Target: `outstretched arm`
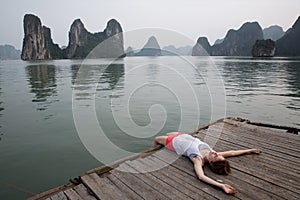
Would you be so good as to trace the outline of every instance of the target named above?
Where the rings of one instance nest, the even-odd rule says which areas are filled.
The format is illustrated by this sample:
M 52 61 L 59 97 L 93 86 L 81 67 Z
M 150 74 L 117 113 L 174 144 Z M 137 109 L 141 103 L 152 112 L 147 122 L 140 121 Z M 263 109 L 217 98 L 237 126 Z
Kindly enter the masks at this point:
M 234 150 L 222 152 L 218 152 L 218 154 L 223 156 L 224 157 L 230 157 L 242 155 L 247 154 L 253 153 L 258 154 L 260 154 L 261 151 L 258 149 L 247 149 L 245 150 Z
M 225 193 L 230 194 L 234 194 L 236 193 L 236 189 L 231 186 L 227 184 L 223 184 L 216 181 L 205 175 L 202 166 L 202 159 L 198 157 L 194 157 L 193 159 L 194 167 L 197 177 L 202 181 L 208 183 L 208 184 L 216 186 L 222 189 Z

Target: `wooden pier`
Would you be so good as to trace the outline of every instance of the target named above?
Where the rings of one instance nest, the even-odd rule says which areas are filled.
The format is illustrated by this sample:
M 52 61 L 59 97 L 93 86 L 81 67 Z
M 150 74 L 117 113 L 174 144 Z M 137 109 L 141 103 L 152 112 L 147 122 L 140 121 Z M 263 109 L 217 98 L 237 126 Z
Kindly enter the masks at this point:
M 224 151 L 237 149 L 258 148 L 262 150 L 261 155 L 256 155 L 252 154 L 229 158 L 232 170 L 232 174 L 225 176 L 217 175 L 211 172 L 206 165 L 204 168 L 205 174 L 214 179 L 234 186 L 238 192 L 234 196 L 226 194 L 219 189 L 202 182 L 197 179 L 194 171 L 192 162 L 187 158 L 182 156 L 178 157 L 175 153 L 163 148 L 154 148 L 138 155 L 115 162 L 108 166 L 103 166 L 85 173 L 81 175 L 67 184 L 32 197 L 30 200 L 43 199 L 52 200 L 105 199 L 226 199 L 279 199 L 300 200 L 300 144 L 299 129 L 285 127 L 254 123 L 241 119 L 227 118 L 201 128 L 193 133 L 194 136 L 207 141 L 218 141 L 213 148 L 217 151 Z

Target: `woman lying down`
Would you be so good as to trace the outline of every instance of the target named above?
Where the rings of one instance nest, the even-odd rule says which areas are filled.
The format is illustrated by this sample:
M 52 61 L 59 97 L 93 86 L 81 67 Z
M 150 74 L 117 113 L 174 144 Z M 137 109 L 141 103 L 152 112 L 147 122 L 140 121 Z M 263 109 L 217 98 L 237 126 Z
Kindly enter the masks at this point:
M 210 178 L 204 174 L 203 167 L 205 163 L 208 163 L 211 170 L 216 173 L 223 175 L 227 175 L 231 173 L 229 162 L 224 158 L 236 156 L 252 153 L 258 154 L 260 153 L 260 149 L 235 150 L 228 151 L 222 152 L 217 152 L 212 149 L 209 145 L 194 137 L 188 134 L 181 133 L 177 132 L 171 132 L 166 134 L 166 136 L 159 136 L 155 138 L 155 143 L 156 145 L 160 144 L 166 146 L 169 150 L 174 151 L 179 155 L 183 155 L 188 157 L 193 162 L 195 171 L 197 176 L 200 180 L 212 185 L 216 186 L 222 189 L 225 193 L 230 194 L 236 194 L 236 189 L 231 186 L 227 184 L 220 183 Z

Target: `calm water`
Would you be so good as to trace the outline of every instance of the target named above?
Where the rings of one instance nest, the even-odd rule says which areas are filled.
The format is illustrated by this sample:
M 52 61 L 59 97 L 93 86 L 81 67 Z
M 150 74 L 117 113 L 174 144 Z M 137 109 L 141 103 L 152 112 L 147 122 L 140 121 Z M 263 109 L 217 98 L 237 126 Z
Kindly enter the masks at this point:
M 107 60 L 90 60 L 83 63 L 79 60 L 48 61 L 35 63 L 19 61 L 0 61 L 0 199 L 23 199 L 30 196 L 28 192 L 39 193 L 67 182 L 69 178 L 76 177 L 83 172 L 102 164 L 91 155 L 81 141 L 97 130 L 93 125 L 98 124 L 111 143 L 127 152 L 138 152 L 151 147 L 153 136 L 176 130 L 189 131 L 218 118 L 226 116 L 239 116 L 254 121 L 300 127 L 300 59 L 273 59 L 263 60 L 244 58 L 217 57 L 212 59 L 192 57 L 181 58 L 175 57 L 162 57 L 154 58 L 138 57 L 115 61 Z M 98 140 L 93 138 L 89 140 L 99 148 L 99 153 L 109 156 L 105 163 L 126 155 L 117 150 L 106 148 L 108 144 L 105 140 Z M 90 117 L 93 110 L 96 118 Z M 72 107 L 72 101 L 76 106 Z

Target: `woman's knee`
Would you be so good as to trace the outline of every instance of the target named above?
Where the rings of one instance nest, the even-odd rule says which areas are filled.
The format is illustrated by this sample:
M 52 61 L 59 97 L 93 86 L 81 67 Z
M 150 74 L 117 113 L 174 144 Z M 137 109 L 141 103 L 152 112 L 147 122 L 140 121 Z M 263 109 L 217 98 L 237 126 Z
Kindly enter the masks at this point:
M 155 142 L 160 144 L 165 145 L 166 144 L 166 140 L 168 136 L 159 136 L 155 137 Z

